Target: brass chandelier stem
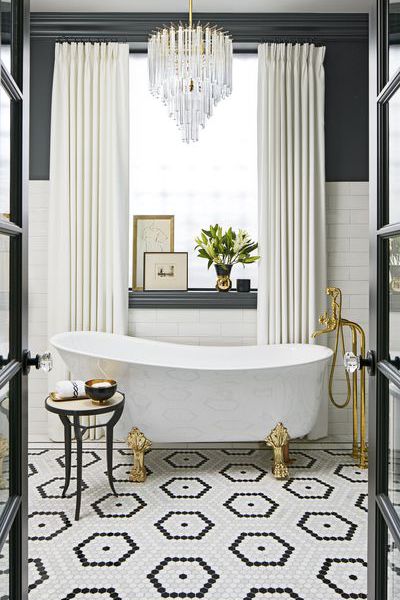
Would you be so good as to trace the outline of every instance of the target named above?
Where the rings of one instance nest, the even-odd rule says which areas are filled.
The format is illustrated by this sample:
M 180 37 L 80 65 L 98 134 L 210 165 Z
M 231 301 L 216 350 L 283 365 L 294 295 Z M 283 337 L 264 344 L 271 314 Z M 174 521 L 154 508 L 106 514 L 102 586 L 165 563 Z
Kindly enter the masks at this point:
M 192 25 L 192 12 L 193 8 L 192 3 L 193 5 L 193 0 L 189 0 L 189 26 L 191 29 Z

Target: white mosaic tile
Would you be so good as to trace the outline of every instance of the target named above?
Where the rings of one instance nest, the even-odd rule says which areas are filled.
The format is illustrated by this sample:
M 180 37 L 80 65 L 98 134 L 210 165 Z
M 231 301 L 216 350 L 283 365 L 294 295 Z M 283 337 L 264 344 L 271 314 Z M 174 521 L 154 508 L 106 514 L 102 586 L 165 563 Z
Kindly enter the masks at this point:
M 62 498 L 64 452 L 60 449 L 36 449 L 30 454 L 30 600 L 159 600 L 163 598 L 204 598 L 208 600 L 329 600 L 366 598 L 367 483 L 365 471 L 360 471 L 346 450 L 308 449 L 294 451 L 289 481 L 278 482 L 271 476 L 271 455 L 269 451 L 254 448 L 181 450 L 157 449 L 147 453 L 146 460 L 150 474 L 145 484 L 131 484 L 128 479 L 130 462 L 129 451 L 121 449 L 114 450 L 114 471 L 118 496 L 111 494 L 105 473 L 105 452 L 98 448 L 85 451 L 83 474 L 84 487 L 80 522 L 74 522 L 76 480 L 72 480 L 68 498 Z

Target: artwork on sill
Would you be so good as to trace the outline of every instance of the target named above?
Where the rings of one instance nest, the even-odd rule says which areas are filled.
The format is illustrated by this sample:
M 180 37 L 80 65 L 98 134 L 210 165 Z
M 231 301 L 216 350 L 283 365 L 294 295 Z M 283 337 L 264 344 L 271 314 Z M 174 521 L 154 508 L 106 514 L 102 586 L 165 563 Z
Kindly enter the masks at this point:
M 187 291 L 188 287 L 188 252 L 144 252 L 143 281 L 143 287 L 144 291 Z
M 133 222 L 133 258 L 132 281 L 132 289 L 138 291 L 144 289 L 143 280 L 144 282 L 144 255 L 146 252 L 155 253 L 173 253 L 174 249 L 174 215 L 135 215 Z

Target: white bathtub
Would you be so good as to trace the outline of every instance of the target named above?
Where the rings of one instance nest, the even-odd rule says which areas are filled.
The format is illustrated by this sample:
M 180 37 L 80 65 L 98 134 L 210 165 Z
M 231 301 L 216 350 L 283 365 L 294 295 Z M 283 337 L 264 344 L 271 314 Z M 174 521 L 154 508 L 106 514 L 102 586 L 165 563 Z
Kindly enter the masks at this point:
M 104 377 L 117 379 L 120 389 L 126 393 L 126 406 L 119 434 L 126 435 L 132 426 L 138 426 L 152 442 L 216 442 L 261 441 L 279 421 L 283 422 L 292 438 L 303 436 L 310 432 L 316 420 L 322 399 L 328 362 L 333 351 L 323 346 L 299 344 L 261 346 L 219 347 L 182 345 L 111 334 L 88 332 L 70 332 L 56 335 L 50 340 L 75 378 L 86 379 Z

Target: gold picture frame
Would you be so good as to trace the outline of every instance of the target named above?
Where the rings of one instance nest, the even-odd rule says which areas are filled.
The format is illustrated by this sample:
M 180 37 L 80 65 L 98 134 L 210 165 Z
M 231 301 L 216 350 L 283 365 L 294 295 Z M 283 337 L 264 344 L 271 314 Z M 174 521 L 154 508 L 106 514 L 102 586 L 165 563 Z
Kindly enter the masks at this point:
M 133 220 L 133 251 L 132 274 L 132 289 L 135 291 L 143 291 L 144 261 L 144 252 L 174 252 L 174 215 L 134 215 Z

